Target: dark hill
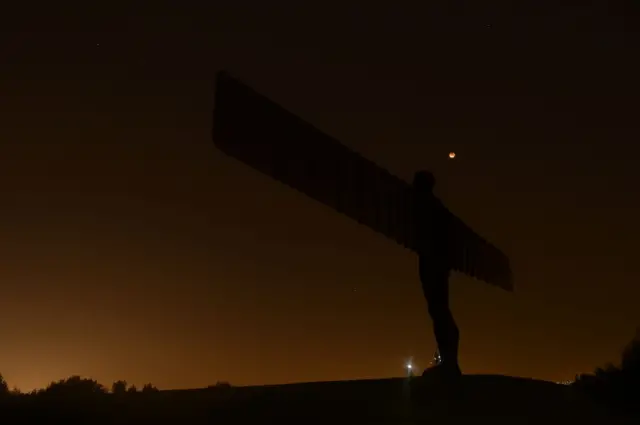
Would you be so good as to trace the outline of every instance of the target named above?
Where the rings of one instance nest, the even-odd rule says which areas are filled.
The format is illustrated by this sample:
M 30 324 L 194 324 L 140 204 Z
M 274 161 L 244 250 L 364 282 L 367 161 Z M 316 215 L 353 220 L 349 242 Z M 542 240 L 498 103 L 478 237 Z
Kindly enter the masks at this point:
M 212 404 L 200 405 L 200 409 L 204 408 L 212 415 L 232 422 L 261 418 L 289 418 L 299 420 L 347 421 L 351 423 L 370 423 L 427 422 L 431 424 L 457 424 L 487 419 L 493 423 L 550 423 L 602 424 L 626 423 L 624 418 L 609 412 L 577 392 L 572 387 L 544 381 L 493 375 L 468 375 L 463 377 L 459 390 L 442 390 L 432 382 L 423 381 L 419 378 L 398 378 L 390 379 L 308 383 L 223 389 L 177 391 L 173 393 L 174 400 L 183 399 L 185 403 L 208 400 L 221 408 L 216 410 Z
M 0 401 L 0 412 L 4 412 L 4 417 L 18 418 L 25 423 L 160 424 L 283 424 L 332 423 L 349 424 L 412 423 L 445 424 L 543 424 L 569 423 L 580 425 L 638 423 L 607 410 L 583 396 L 573 387 L 548 382 L 502 376 L 484 375 L 468 375 L 463 377 L 459 386 L 448 389 L 422 378 L 404 378 L 243 387 L 231 387 L 223 386 L 201 389 L 120 394 L 17 396 L 8 404 Z

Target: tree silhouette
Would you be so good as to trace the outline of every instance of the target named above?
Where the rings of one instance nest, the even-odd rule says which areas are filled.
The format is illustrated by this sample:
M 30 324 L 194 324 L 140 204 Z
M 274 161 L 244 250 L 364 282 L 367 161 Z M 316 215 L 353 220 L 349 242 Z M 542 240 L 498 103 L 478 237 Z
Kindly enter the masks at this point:
M 113 383 L 111 388 L 111 392 L 114 394 L 123 394 L 127 392 L 127 382 L 123 380 L 118 380 Z
M 159 390 L 150 383 L 148 383 L 143 386 L 142 391 L 143 393 L 158 392 Z
M 640 378 L 640 328 L 636 329 L 636 334 L 634 338 L 625 348 L 623 352 L 621 365 L 621 369 L 627 373 L 634 376 L 638 379 Z
M 4 396 L 9 395 L 10 392 L 9 389 L 8 385 L 1 373 L 0 375 L 0 396 Z
M 127 390 L 127 393 L 134 393 L 138 392 L 136 386 L 132 384 Z
M 107 392 L 106 388 L 94 380 L 75 375 L 65 379 L 52 383 L 43 391 L 47 394 L 76 396 L 99 394 L 103 394 Z
M 584 374 L 577 377 L 573 387 L 580 389 L 594 397 L 617 408 L 621 408 L 636 413 L 640 413 L 640 329 L 638 329 L 634 338 L 623 350 L 620 366 L 610 364 L 596 369 L 593 374 Z
M 216 381 L 215 387 L 220 388 L 231 388 L 231 384 L 229 382 L 225 381 L 218 381 L 217 383 Z

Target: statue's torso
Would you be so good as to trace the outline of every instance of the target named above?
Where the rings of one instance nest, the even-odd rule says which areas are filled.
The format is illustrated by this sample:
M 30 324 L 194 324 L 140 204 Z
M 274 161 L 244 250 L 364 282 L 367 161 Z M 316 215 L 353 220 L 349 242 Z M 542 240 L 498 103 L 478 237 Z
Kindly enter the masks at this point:
M 422 256 L 429 257 L 441 263 L 446 260 L 450 235 L 449 228 L 450 228 L 447 211 L 439 199 L 429 192 L 425 193 L 415 191 L 414 212 L 415 234 L 418 253 Z

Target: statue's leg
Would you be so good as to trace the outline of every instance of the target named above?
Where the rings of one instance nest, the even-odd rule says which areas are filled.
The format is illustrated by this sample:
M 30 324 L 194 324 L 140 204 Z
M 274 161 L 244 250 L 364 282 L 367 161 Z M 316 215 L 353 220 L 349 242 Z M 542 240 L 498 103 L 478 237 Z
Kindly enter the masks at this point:
M 422 284 L 423 292 L 427 301 L 428 311 L 432 319 L 434 334 L 443 365 L 458 369 L 458 357 L 459 331 L 452 314 L 449 305 L 449 289 L 448 284 L 449 272 L 440 267 L 432 267 L 423 259 L 421 259 L 420 272 L 420 276 Z

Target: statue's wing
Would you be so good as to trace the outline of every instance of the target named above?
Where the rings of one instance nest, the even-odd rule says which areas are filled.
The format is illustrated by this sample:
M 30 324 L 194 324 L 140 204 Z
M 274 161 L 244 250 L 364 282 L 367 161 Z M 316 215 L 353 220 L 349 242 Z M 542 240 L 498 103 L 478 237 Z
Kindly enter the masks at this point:
M 410 185 L 342 144 L 224 72 L 217 74 L 214 116 L 213 141 L 220 150 L 259 171 L 286 184 L 383 235 L 408 249 L 415 250 Z M 456 245 L 452 247 L 455 269 L 506 289 L 512 289 L 508 260 L 500 251 L 485 242 L 460 220 L 453 216 Z

